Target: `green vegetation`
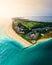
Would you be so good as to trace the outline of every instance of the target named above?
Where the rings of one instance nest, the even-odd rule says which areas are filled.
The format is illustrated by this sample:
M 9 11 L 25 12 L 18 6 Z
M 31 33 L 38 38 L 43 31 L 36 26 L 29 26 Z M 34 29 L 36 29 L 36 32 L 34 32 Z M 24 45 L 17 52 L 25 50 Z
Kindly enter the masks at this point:
M 41 23 L 34 22 L 36 23 L 32 22 L 19 22 L 30 30 L 33 29 L 31 28 L 40 24 Z
M 26 39 L 28 41 L 33 44 L 35 43 L 32 43 L 33 40 L 37 41 L 37 40 L 39 40 L 40 38 L 49 38 L 52 37 L 52 35 L 51 35 L 52 33 L 50 33 L 50 30 L 52 32 L 52 22 L 37 22 L 37 21 L 29 21 L 29 20 L 25 20 L 25 19 L 19 19 L 18 18 L 16 19 L 14 18 L 14 20 L 12 26 L 16 33 L 18 33 L 22 38 Z M 34 28 L 35 30 L 33 30 Z M 43 34 L 43 36 L 41 34 Z M 29 36 L 28 38 L 27 36 Z M 35 37 L 35 39 L 33 37 Z M 36 35 L 36 34 L 38 34 Z M 37 36 L 38 35 L 38 37 Z M 33 30 L 33 31 L 32 30 Z M 30 32 L 31 32 L 31 33 Z M 28 35 L 29 34 L 29 35 Z M 35 35 L 34 34 L 35 34 Z
M 20 36 L 31 43 L 32 43 L 31 40 L 31 39 L 26 38 L 26 35 L 24 34 L 20 34 Z
M 51 27 L 52 26 L 52 22 L 44 22 L 32 21 L 22 19 L 18 19 L 16 22 L 20 24 L 25 26 L 26 27 L 30 29 L 35 28 L 41 28 L 50 26 Z

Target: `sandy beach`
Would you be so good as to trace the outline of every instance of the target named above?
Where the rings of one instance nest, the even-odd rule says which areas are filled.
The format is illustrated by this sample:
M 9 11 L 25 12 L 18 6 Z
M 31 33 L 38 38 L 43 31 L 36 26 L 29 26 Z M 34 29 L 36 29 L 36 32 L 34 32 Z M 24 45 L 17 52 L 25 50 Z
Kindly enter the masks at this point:
M 16 33 L 12 28 L 12 22 L 10 19 L 9 23 L 11 21 L 11 22 L 6 31 L 7 35 L 13 39 L 14 39 L 19 42 L 26 47 L 33 45 L 32 44 L 25 40 L 17 34 Z
M 12 20 L 10 19 L 1 19 L 0 22 L 0 37 L 6 34 L 11 38 L 19 42 L 26 47 L 33 45 L 32 44 L 24 39 L 15 32 L 12 28 Z M 41 39 L 36 42 L 41 42 L 47 39 Z M 4 23 L 3 24 L 3 22 L 4 22 Z
M 7 35 L 13 39 L 14 39 L 19 42 L 26 47 L 33 45 L 32 44 L 24 39 L 15 32 L 12 28 L 12 20 L 10 20 L 10 23 L 6 31 Z M 40 42 L 41 42 L 47 39 L 44 38 L 39 40 L 38 39 L 37 43 Z

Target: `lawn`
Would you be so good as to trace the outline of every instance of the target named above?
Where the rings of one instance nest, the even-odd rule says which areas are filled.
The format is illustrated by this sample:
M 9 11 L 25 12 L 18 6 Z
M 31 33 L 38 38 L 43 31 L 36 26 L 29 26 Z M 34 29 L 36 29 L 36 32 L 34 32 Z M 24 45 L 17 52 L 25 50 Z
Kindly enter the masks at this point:
M 17 22 L 22 24 L 24 26 L 30 30 L 33 28 L 40 28 L 45 27 L 52 26 L 52 22 L 44 22 L 32 21 L 22 19 L 18 19 Z
M 26 38 L 26 34 L 29 34 L 27 33 L 32 32 L 32 29 L 42 28 L 40 29 L 47 27 L 52 27 L 52 22 L 44 22 L 32 21 L 22 19 L 18 19 L 15 21 L 14 19 L 14 22 L 13 21 L 12 26 L 16 33 L 18 34 L 23 38 L 29 42 L 33 44 L 35 43 L 32 43 L 32 40 L 28 38 Z M 52 37 L 52 35 L 51 37 L 52 33 L 46 34 L 49 32 L 50 31 L 52 31 L 52 29 L 49 29 L 49 30 L 45 31 L 47 30 L 41 30 L 43 31 L 39 30 L 35 31 L 39 33 L 39 35 L 37 39 L 35 39 L 36 41 L 42 37 L 41 34 L 45 34 L 47 35 L 45 35 L 45 39 L 46 38 Z M 16 25 L 17 23 L 19 27 L 23 29 L 24 29 L 25 34 L 19 34 L 17 31 L 17 29 L 15 29 L 15 24 L 13 23 L 16 22 L 17 22 Z

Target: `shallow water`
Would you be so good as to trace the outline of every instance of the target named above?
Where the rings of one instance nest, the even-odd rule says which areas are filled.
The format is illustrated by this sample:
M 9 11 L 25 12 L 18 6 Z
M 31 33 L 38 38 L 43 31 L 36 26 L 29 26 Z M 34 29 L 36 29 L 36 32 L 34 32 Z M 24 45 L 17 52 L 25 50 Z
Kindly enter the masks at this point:
M 2 26 L 0 26 L 0 65 L 52 65 L 52 39 L 51 38 L 47 40 L 46 41 L 40 42 L 35 45 L 26 48 L 23 45 L 20 44 L 20 42 L 16 41 L 14 39 L 12 39 L 11 38 L 7 36 L 6 32 L 5 33 L 6 29 L 8 27 L 9 24 L 8 24 L 8 22 L 6 21 L 6 24 L 5 23 L 4 24 L 2 23 Z M 7 24 L 8 24 L 8 25 Z M 3 26 L 4 25 L 4 26 Z
M 24 46 L 23 46 L 18 42 L 12 39 L 7 36 L 4 37 L 0 38 L 0 61 L 1 65 L 5 65 L 6 64 L 7 65 L 9 62 L 9 65 L 10 65 L 10 62 L 13 62 L 14 58 L 18 56 L 15 55 L 20 53 L 18 52 L 22 51 L 20 50 L 24 48 Z
M 45 41 L 37 43 L 37 44 L 30 47 L 26 48 L 18 42 L 12 39 L 7 36 L 5 36 L 5 37 L 0 39 L 0 65 L 52 65 L 52 39 L 49 39 Z

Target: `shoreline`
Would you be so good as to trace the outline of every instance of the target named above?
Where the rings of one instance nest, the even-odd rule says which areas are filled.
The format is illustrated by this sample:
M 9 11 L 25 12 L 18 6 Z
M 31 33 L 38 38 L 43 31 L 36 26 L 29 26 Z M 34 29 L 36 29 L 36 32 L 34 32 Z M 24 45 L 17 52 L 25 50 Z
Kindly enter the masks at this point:
M 36 42 L 38 43 L 49 39 L 52 39 L 52 38 L 42 38 L 44 39 L 40 39 Z
M 12 29 L 12 20 L 10 20 L 11 22 L 8 27 L 6 31 L 6 34 L 11 38 L 19 42 L 24 46 L 26 47 L 34 45 L 24 39 L 19 35 Z M 36 43 L 41 42 L 47 39 L 45 38 L 41 39 L 39 39 Z M 35 45 L 36 45 L 37 44 L 35 44 Z
M 11 22 L 6 31 L 6 34 L 11 38 L 19 42 L 26 47 L 33 45 L 32 44 L 25 40 L 15 32 L 12 28 L 12 22 Z

